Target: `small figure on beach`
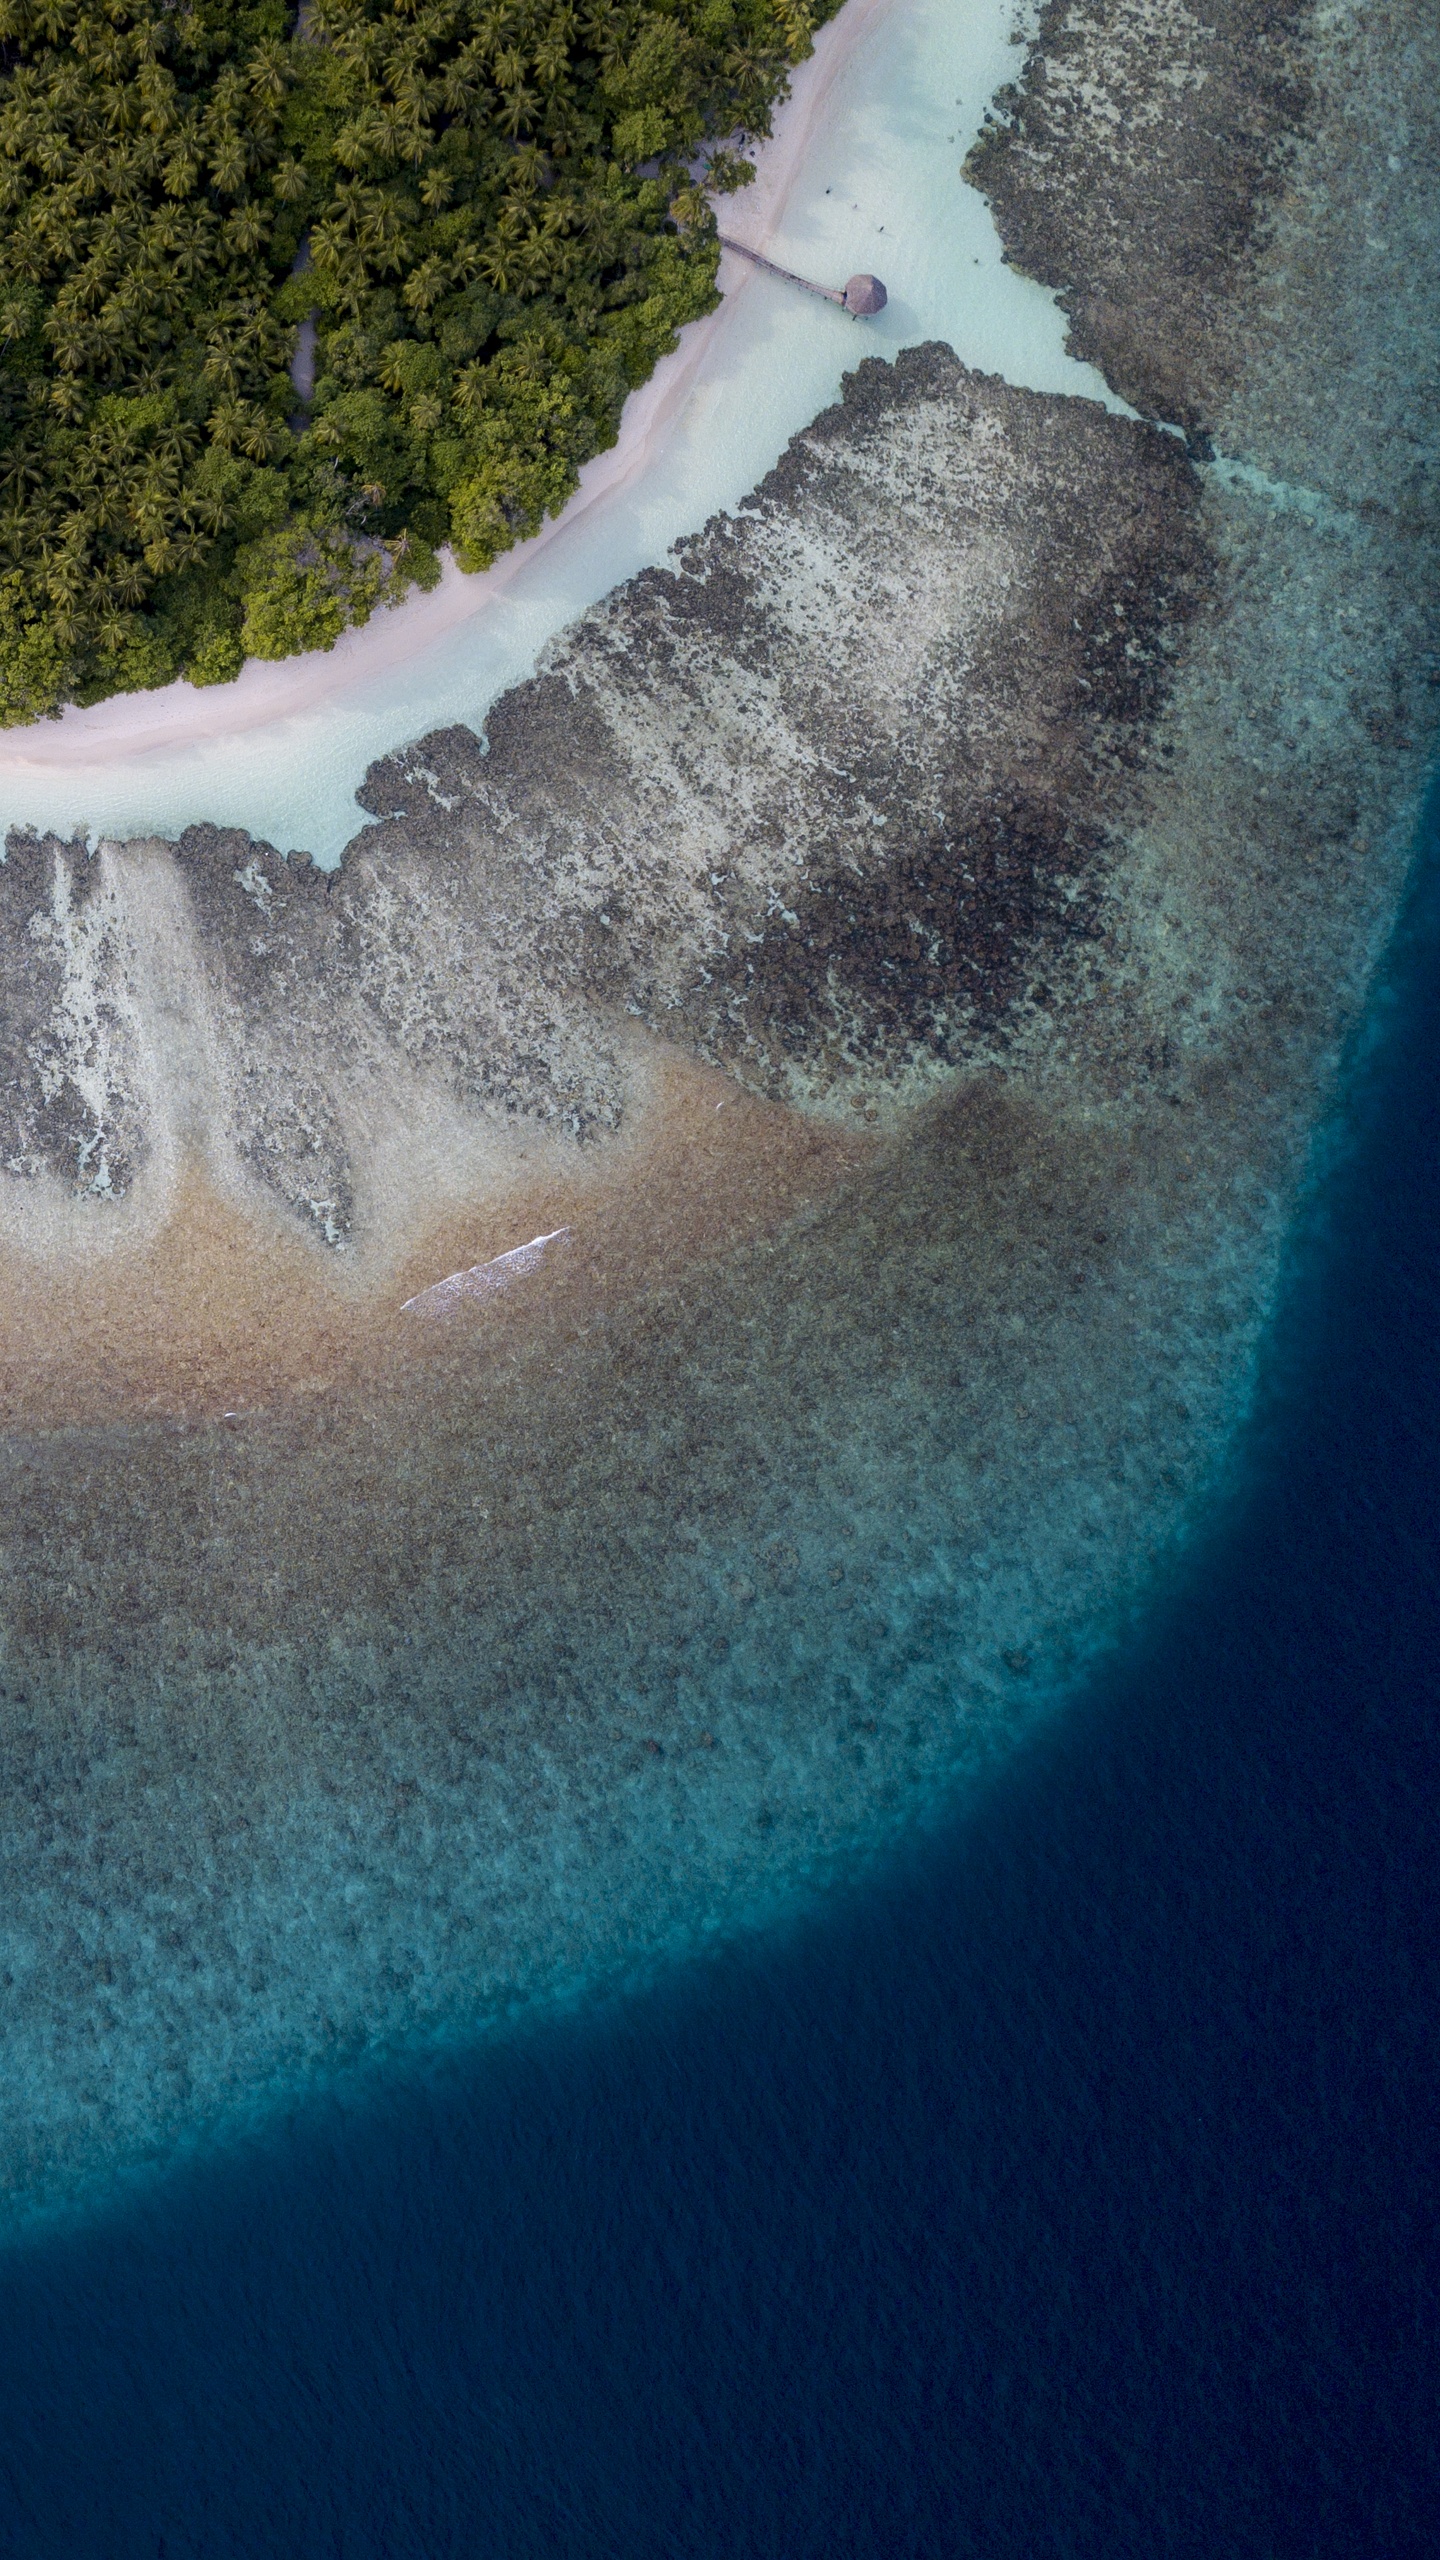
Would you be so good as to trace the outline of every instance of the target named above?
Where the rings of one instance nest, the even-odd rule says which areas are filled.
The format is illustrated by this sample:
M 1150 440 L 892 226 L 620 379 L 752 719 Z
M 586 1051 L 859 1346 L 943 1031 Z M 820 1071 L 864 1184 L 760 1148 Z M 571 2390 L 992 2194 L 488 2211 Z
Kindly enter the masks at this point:
M 720 246 L 738 254 L 763 270 L 810 293 L 838 304 L 853 317 L 875 316 L 886 307 L 888 298 L 885 285 L 878 277 L 867 273 L 854 274 L 843 288 L 826 287 L 785 269 L 741 243 L 721 233 Z

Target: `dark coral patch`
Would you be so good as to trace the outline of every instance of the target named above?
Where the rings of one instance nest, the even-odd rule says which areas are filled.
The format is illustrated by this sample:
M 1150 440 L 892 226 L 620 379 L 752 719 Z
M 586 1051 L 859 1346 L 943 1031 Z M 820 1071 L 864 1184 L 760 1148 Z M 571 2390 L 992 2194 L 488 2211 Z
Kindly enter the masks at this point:
M 1098 825 L 1079 826 L 1047 802 L 1008 791 L 909 845 L 879 874 L 831 873 L 796 895 L 793 923 L 771 927 L 748 953 L 716 973 L 706 1029 L 715 1053 L 750 1066 L 814 1065 L 829 1041 L 838 1068 L 922 1050 L 939 1059 L 954 1059 L 1004 1024 L 1022 997 L 1047 1004 L 1050 990 L 1032 983 L 1049 956 L 1097 932 L 1093 876 L 1106 840 Z
M 1072 320 L 1069 343 L 1144 413 L 1172 421 L 1201 437 L 1242 354 L 1231 325 L 1235 291 L 1285 177 L 1288 149 L 1309 108 L 1311 0 L 1220 0 L 1200 13 L 1171 12 L 1162 42 L 1148 13 L 1105 0 L 1047 0 L 1022 80 L 1000 92 L 966 163 L 966 176 L 989 198 L 1008 260 L 1055 290 Z

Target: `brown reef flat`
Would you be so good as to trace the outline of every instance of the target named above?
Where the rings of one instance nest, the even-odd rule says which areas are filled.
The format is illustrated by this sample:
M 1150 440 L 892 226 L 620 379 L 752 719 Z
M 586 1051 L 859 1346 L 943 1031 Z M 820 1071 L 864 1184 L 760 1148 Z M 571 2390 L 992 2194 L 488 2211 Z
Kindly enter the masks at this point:
M 600 1162 L 531 1165 L 523 1157 L 497 1170 L 479 1200 L 435 1206 L 379 1277 L 318 1254 L 306 1233 L 214 1184 L 198 1156 L 181 1164 L 160 1214 L 101 1252 L 45 1254 L 0 1244 L 0 1431 L 128 1421 L 139 1415 L 241 1420 L 294 1395 L 370 1391 L 380 1380 L 413 1377 L 442 1341 L 473 1328 L 473 1313 L 443 1328 L 404 1312 L 404 1300 L 449 1273 L 483 1264 L 533 1235 L 574 1227 L 551 1256 L 542 1295 L 546 1322 L 583 1322 L 587 1310 L 666 1283 L 680 1269 L 741 1248 L 806 1212 L 876 1152 L 868 1132 L 821 1127 L 746 1095 L 678 1053 L 650 1052 L 634 1076 L 633 1125 Z M 534 1314 L 523 1291 L 485 1307 L 485 1334 L 505 1338 Z

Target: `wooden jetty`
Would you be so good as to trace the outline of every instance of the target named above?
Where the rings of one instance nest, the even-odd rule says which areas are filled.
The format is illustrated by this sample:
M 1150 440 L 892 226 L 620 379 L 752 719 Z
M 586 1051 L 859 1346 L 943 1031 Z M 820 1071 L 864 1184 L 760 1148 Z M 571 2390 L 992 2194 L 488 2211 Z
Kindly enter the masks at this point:
M 764 271 L 809 293 L 837 304 L 854 317 L 873 316 L 885 308 L 888 297 L 883 281 L 870 274 L 858 274 L 851 277 L 843 288 L 826 287 L 785 269 L 756 251 L 725 235 L 719 234 L 721 246 L 741 256 Z

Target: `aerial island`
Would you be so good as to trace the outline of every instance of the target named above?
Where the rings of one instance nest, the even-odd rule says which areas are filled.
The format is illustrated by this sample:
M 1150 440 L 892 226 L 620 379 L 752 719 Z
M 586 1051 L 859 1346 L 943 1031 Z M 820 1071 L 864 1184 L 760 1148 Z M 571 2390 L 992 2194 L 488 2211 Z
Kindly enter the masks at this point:
M 20 2221 L 329 2076 L 641 1973 L 780 1911 L 897 1839 L 1062 1702 L 1162 1585 L 1232 1479 L 1324 1127 L 1406 894 L 1440 726 L 1440 420 L 1433 245 L 1440 176 L 1440 20 L 1416 0 L 1045 0 L 981 126 L 953 137 L 1015 270 L 1055 294 L 1108 399 L 1001 378 L 944 344 L 845 336 L 855 368 L 744 495 L 570 620 L 498 700 L 372 758 L 338 868 L 227 822 L 130 837 L 12 825 L 0 877 L 0 1753 L 7 1881 L 0 2180 Z M 302 31 L 265 15 L 3 1 L 7 717 L 325 639 L 447 544 L 475 562 L 538 521 L 718 271 L 699 163 L 761 127 L 807 32 L 778 6 L 309 8 Z
M 711 197 L 753 175 L 735 139 L 761 134 L 817 19 L 801 0 L 595 0 L 579 10 L 562 0 L 307 0 L 297 22 L 284 1 L 0 0 L 0 722 L 15 723 L 124 690 L 231 679 L 244 661 L 324 648 L 376 607 L 438 578 L 437 548 L 478 569 L 564 504 L 585 461 L 614 440 L 625 398 L 715 296 L 718 247 Z

